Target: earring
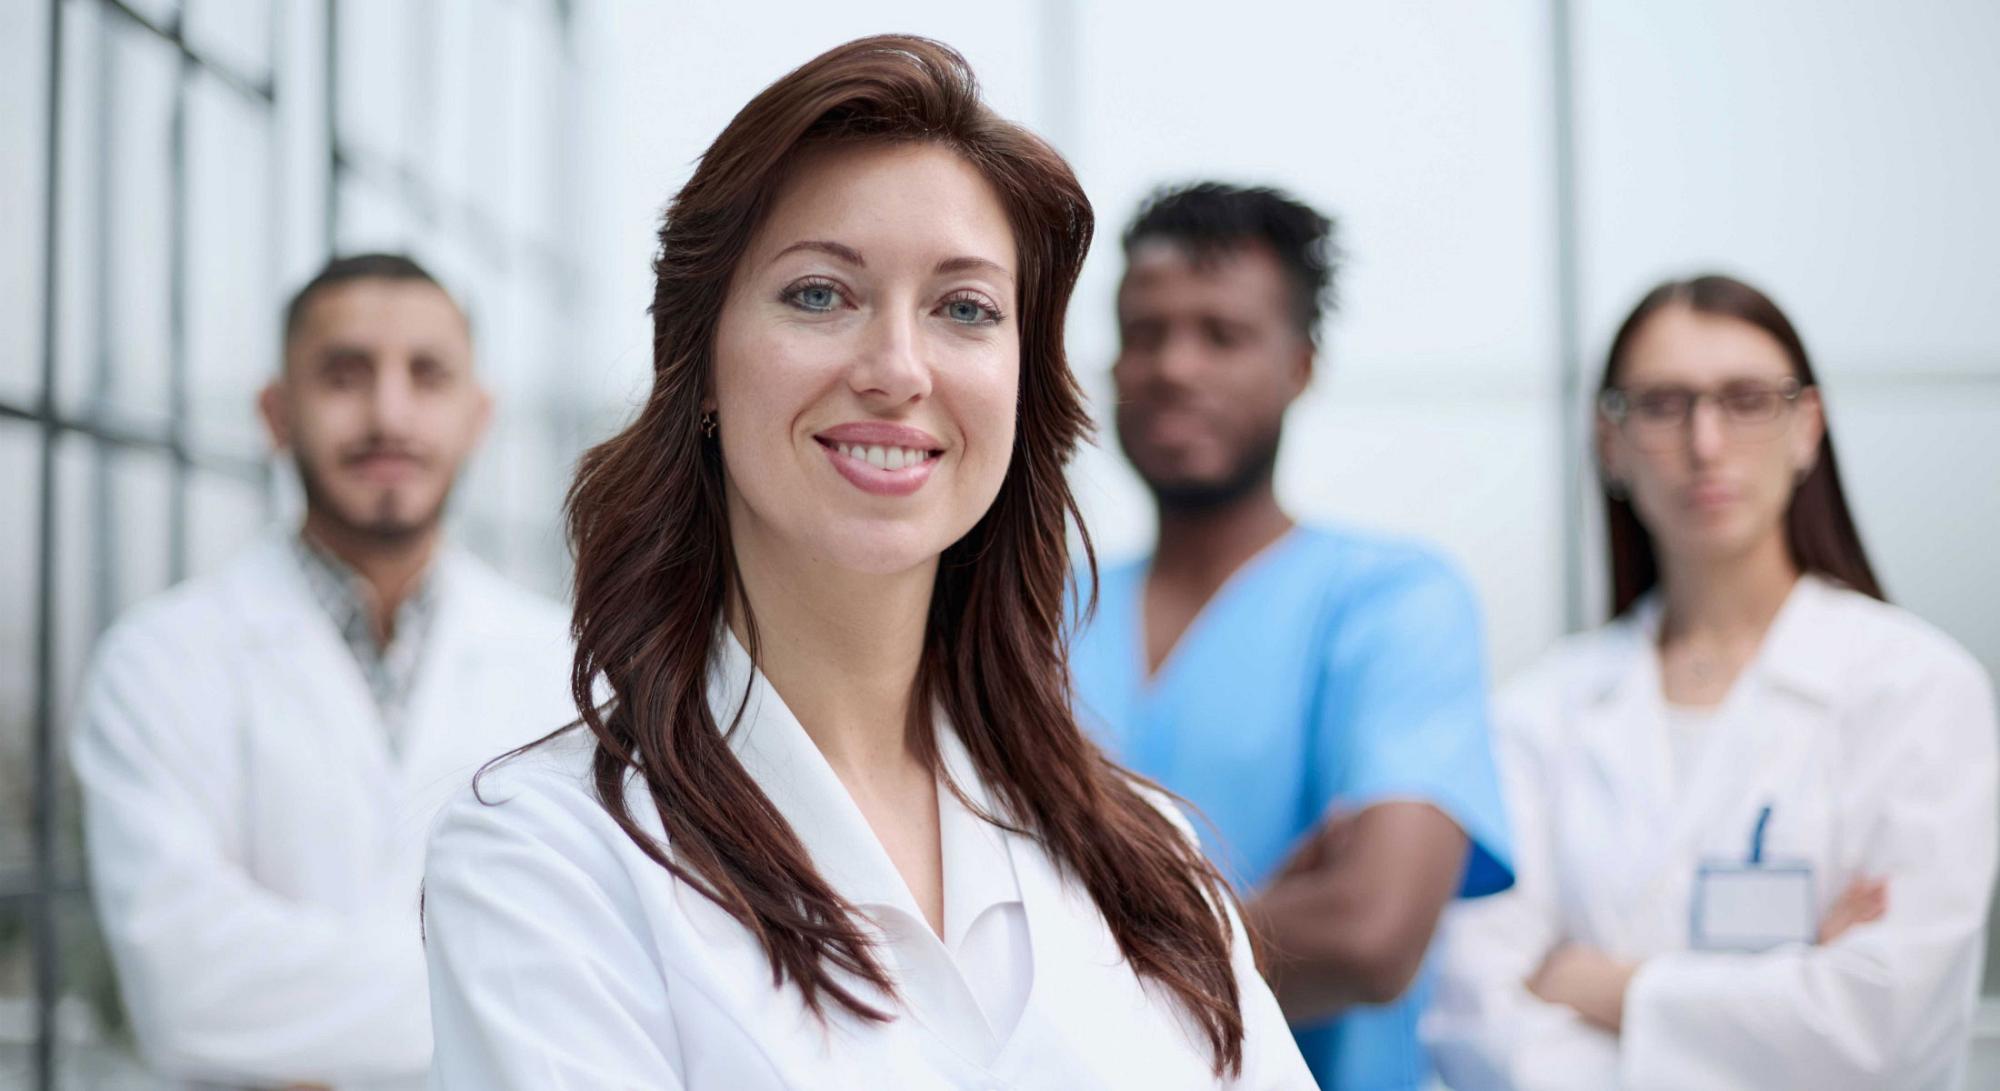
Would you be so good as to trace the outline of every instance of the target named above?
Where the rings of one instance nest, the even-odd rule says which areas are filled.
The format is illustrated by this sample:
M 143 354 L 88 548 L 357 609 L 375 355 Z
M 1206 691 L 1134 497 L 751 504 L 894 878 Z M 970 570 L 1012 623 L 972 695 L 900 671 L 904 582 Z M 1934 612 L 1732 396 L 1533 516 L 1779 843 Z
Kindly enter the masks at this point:
M 701 414 L 699 425 L 701 431 L 705 438 L 714 438 L 719 430 L 719 422 L 715 411 L 705 411 Z

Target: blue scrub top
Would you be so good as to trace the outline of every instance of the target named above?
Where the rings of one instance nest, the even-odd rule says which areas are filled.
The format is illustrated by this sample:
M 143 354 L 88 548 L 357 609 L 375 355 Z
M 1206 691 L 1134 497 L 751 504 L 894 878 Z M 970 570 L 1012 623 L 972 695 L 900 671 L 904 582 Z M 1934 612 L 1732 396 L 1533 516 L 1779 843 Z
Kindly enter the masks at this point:
M 1190 800 L 1206 851 L 1241 892 L 1256 889 L 1333 806 L 1348 811 L 1390 799 L 1430 801 L 1454 819 L 1472 842 L 1460 896 L 1494 893 L 1512 885 L 1511 856 L 1490 742 L 1486 676 L 1479 609 L 1465 581 L 1437 554 L 1410 543 L 1333 528 L 1300 526 L 1245 563 L 1202 609 L 1150 681 L 1146 677 L 1141 603 L 1149 558 L 1107 569 L 1099 577 L 1096 612 L 1072 644 L 1079 722 L 1125 764 Z M 1293 1028 L 1320 1085 L 1339 1091 L 1418 1091 L 1432 1072 L 1417 1035 L 1417 1022 L 1434 988 L 1428 965 L 1404 997 L 1386 1006 L 1358 1008 L 1319 1026 Z

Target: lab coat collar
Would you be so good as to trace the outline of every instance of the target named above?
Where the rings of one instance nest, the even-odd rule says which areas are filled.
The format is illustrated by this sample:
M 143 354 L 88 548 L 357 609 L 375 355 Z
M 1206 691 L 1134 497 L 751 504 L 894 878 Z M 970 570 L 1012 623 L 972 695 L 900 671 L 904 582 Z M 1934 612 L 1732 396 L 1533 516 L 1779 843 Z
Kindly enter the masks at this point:
M 1798 580 L 1767 634 L 1755 667 L 1765 680 L 1813 703 L 1830 707 L 1838 700 L 1838 671 L 1829 669 L 1829 664 L 1837 662 L 1840 634 L 1848 631 L 1830 616 L 1841 589 L 1823 577 L 1807 573 Z
M 1797 580 L 1771 625 L 1756 656 L 1746 668 L 1739 685 L 1753 680 L 1772 684 L 1815 703 L 1829 706 L 1837 699 L 1836 676 L 1826 666 L 1838 650 L 1840 626 L 1830 622 L 1828 615 L 1841 589 L 1819 575 L 1805 574 Z M 1657 589 L 1640 599 L 1628 620 L 1624 640 L 1637 642 L 1636 646 L 1621 642 L 1610 663 L 1624 667 L 1607 673 L 1600 682 L 1599 701 L 1629 695 L 1633 686 L 1650 686 L 1652 694 L 1658 692 L 1657 648 L 1663 608 Z
M 1629 614 L 1612 623 L 1605 632 L 1606 640 L 1593 673 L 1587 676 L 1579 726 L 1580 740 L 1605 774 L 1607 790 L 1627 798 L 1626 820 L 1636 823 L 1636 830 L 1661 830 L 1670 818 L 1669 744 L 1664 731 L 1664 704 L 1655 645 L 1660 610 L 1656 598 L 1648 595 Z
M 864 816 L 808 734 L 726 626 L 719 631 L 707 686 L 710 708 L 733 753 L 804 845 L 815 867 L 843 898 L 861 909 L 895 910 L 918 929 L 926 929 L 922 912 Z M 971 813 L 941 783 L 939 803 L 944 880 L 946 937 L 953 949 L 985 909 L 1021 898 L 1005 839 L 1000 831 Z M 975 804 L 992 814 L 990 799 L 954 729 L 939 722 L 938 745 L 945 770 Z
M 424 767 L 438 747 L 449 747 L 451 739 L 437 737 L 455 726 L 448 717 L 453 695 L 464 682 L 459 671 L 480 653 L 476 628 L 483 596 L 478 562 L 449 543 L 441 544 L 428 576 L 436 602 L 426 645 L 408 695 L 400 747 L 392 748 L 360 668 L 332 620 L 314 594 L 293 550 L 297 528 L 278 528 L 223 575 L 231 611 L 241 622 L 251 649 L 297 675 L 297 683 L 340 705 L 327 711 L 330 721 L 373 727 L 342 735 L 368 767 L 387 779 L 400 776 L 399 769 Z
M 323 616 L 325 612 L 313 594 L 295 556 L 296 526 L 273 529 L 246 557 L 244 562 L 227 573 L 234 608 L 258 642 L 295 643 L 302 611 Z M 436 599 L 435 628 L 443 629 L 447 618 L 459 612 L 464 595 L 457 593 L 469 574 L 465 571 L 471 558 L 449 542 L 441 543 L 426 578 Z
M 1663 607 L 1656 591 L 1642 598 L 1629 614 L 1608 626 L 1593 671 L 1587 674 L 1578 736 L 1605 775 L 1605 790 L 1621 799 L 1625 826 L 1617 841 L 1641 849 L 1629 851 L 1625 866 L 1601 877 L 1610 891 L 1630 896 L 1656 870 L 1659 854 L 1674 851 L 1702 805 L 1700 797 L 1676 800 L 1671 772 L 1672 758 L 1657 650 Z M 1805 576 L 1794 586 L 1753 661 L 1747 666 L 1722 707 L 1731 711 L 1770 687 L 1822 705 L 1834 699 L 1825 662 L 1840 627 L 1827 620 L 1828 599 L 1839 592 L 1816 577 Z M 1714 789 L 1728 781 L 1697 775 L 1694 781 Z M 1758 739 L 1769 724 L 1760 719 L 1753 727 Z
M 1597 670 L 1589 675 L 1587 696 L 1590 704 L 1602 708 L 1657 696 L 1658 690 L 1657 658 L 1654 654 L 1660 622 L 1660 605 L 1656 593 L 1650 593 L 1636 603 L 1627 615 L 1613 621 L 1604 632 L 1607 638 L 1602 654 L 1597 659 Z

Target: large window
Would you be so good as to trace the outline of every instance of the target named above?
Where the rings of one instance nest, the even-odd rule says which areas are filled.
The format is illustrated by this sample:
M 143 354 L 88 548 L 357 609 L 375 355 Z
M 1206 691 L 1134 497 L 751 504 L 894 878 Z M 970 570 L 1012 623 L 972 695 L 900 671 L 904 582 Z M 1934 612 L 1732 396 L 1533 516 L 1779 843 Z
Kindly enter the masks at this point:
M 580 442 L 578 413 L 555 383 L 563 332 L 576 311 L 577 263 L 566 242 L 575 62 L 566 3 L 515 0 L 56 0 L 6 5 L 0 15 L 0 141 L 0 415 L 0 820 L 0 1087 L 153 1087 L 131 1055 L 113 977 L 92 918 L 75 795 L 63 749 L 78 684 L 95 637 L 126 607 L 177 580 L 212 568 L 296 504 L 287 468 L 267 455 L 253 399 L 278 362 L 278 312 L 288 292 L 334 250 L 399 249 L 430 265 L 473 311 L 482 364 L 507 407 L 460 497 L 459 516 L 474 545 L 519 577 L 552 589 L 562 578 L 554 499 Z

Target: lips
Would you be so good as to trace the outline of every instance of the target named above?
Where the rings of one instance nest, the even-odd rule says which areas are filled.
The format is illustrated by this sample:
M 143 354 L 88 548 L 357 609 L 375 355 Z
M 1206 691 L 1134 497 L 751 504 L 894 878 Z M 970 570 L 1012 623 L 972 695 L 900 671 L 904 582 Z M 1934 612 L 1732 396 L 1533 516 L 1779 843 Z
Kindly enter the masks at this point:
M 1707 510 L 1722 507 L 1737 500 L 1737 491 L 1726 485 L 1705 483 L 1694 486 L 1687 492 L 1687 499 L 1690 506 L 1699 509 Z
M 424 465 L 423 460 L 413 455 L 397 453 L 379 453 L 351 457 L 343 460 L 344 467 L 367 478 L 378 480 L 399 478 L 419 472 Z
M 380 462 L 407 462 L 413 464 L 422 463 L 423 457 L 416 449 L 377 447 L 349 451 L 339 455 L 340 462 L 347 465 L 362 465 Z
M 835 468 L 850 484 L 873 495 L 894 497 L 912 495 L 930 478 L 944 449 L 942 443 L 922 429 L 882 422 L 856 422 L 832 427 L 813 436 Z
M 934 457 L 935 453 L 928 449 L 912 448 L 891 445 L 829 444 L 830 448 L 851 459 L 865 462 L 876 470 L 893 471 L 915 466 Z

